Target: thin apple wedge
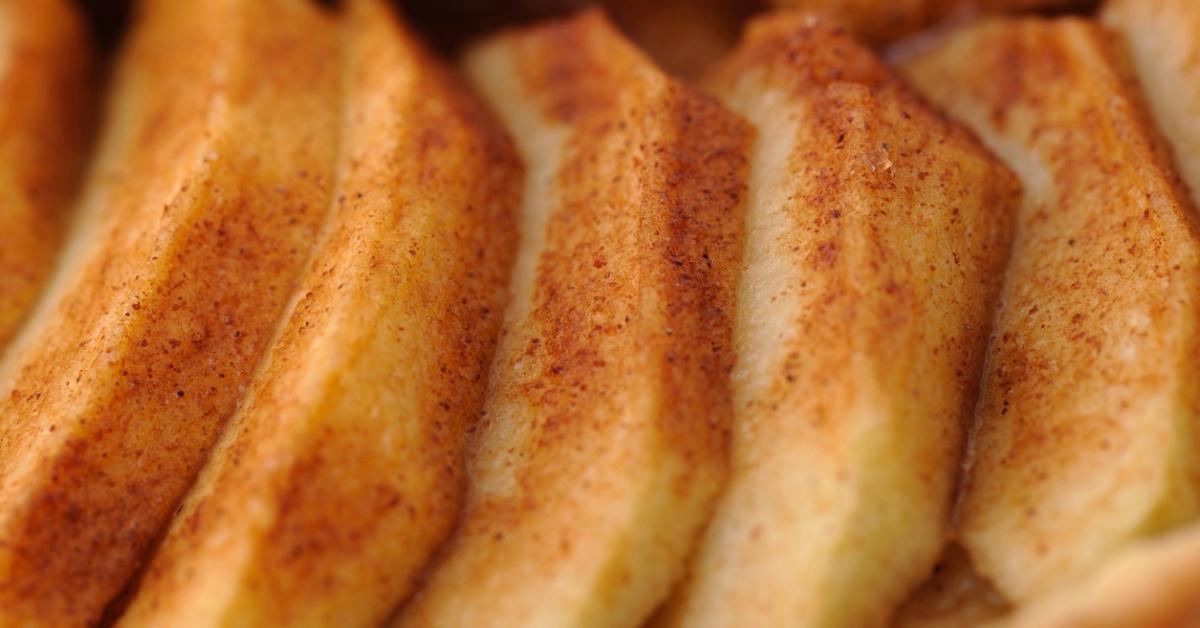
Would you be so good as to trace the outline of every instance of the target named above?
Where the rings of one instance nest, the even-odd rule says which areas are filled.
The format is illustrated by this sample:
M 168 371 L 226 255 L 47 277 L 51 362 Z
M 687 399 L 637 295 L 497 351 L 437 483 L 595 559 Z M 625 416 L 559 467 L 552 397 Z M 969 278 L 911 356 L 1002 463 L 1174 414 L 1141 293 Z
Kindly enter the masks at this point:
M 1139 81 L 1158 126 L 1174 149 L 1175 164 L 1190 189 L 1196 204 L 1200 206 L 1200 3 L 1190 0 L 1108 0 L 1102 15 L 1103 23 L 1120 35 L 1136 70 Z
M 1200 451 L 1195 418 L 1200 411 L 1197 313 L 1200 306 L 1200 252 L 1194 212 L 1110 36 L 1094 23 L 1076 18 L 1053 19 L 991 20 L 956 32 L 937 47 L 904 62 L 904 70 L 929 97 L 970 125 L 1019 175 L 1027 190 L 1018 217 L 1017 238 L 990 347 L 958 515 L 961 540 L 979 571 L 1018 605 L 1082 577 L 1119 548 L 1140 536 L 1164 530 L 1197 515 Z
M 690 580 L 664 612 L 666 626 L 870 626 L 885 623 L 907 592 L 929 574 L 945 542 L 965 423 L 974 400 L 993 305 L 1000 288 L 1018 190 L 1015 178 L 963 129 L 948 122 L 921 102 L 874 56 L 839 30 L 797 13 L 778 13 L 752 22 L 739 49 L 710 76 L 710 85 L 727 105 L 757 126 L 759 133 L 751 158 L 746 247 L 737 311 L 733 468 L 729 485 L 692 566 Z
M 440 63 L 397 23 L 380 0 L 354 0 L 346 12 L 346 107 L 336 204 L 283 328 L 248 394 L 146 572 L 120 626 L 314 625 L 373 626 L 383 622 L 413 587 L 417 574 L 456 521 L 463 485 L 462 445 L 465 426 L 480 413 L 485 375 L 499 327 L 513 250 L 521 168 L 513 148 L 499 127 Z
M 521 241 L 513 281 L 513 298 L 490 377 L 484 417 L 472 439 L 468 466 L 471 483 L 464 519 L 412 603 L 400 615 L 401 626 L 636 626 L 668 595 L 708 515 L 725 476 L 730 403 L 731 320 L 741 232 L 747 126 L 714 102 L 665 77 L 596 11 L 572 19 L 501 35 L 471 50 L 467 70 L 511 130 L 529 169 L 520 224 Z
M 69 205 L 77 186 L 91 123 L 93 55 L 83 21 L 68 0 L 0 0 L 0 222 L 6 229 L 0 249 L 0 356 L 23 320 L 49 274 L 60 243 Z
M 983 13 L 1059 8 L 1081 3 L 1081 0 L 771 0 L 778 6 L 808 10 L 825 16 L 845 26 L 853 32 L 871 42 L 880 43 L 888 42 L 948 19 L 966 18 Z
M 0 626 L 81 625 L 97 622 L 106 603 L 122 589 L 188 489 L 241 394 L 282 313 L 330 202 L 337 139 L 338 85 L 337 38 L 332 20 L 305 0 L 213 0 L 202 2 L 165 2 L 141 1 L 134 33 L 122 55 L 104 137 L 65 256 L 42 301 L 0 369 Z

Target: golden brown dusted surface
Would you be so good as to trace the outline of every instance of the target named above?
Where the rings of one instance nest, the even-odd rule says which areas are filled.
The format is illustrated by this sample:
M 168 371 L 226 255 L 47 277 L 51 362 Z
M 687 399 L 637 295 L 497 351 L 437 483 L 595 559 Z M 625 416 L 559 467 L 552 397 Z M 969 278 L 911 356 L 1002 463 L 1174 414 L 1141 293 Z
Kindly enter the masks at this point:
M 121 59 L 105 140 L 85 195 L 81 220 L 48 298 L 0 370 L 0 590 L 0 625 L 79 625 L 97 620 L 105 603 L 118 592 L 187 489 L 245 385 L 289 295 L 329 201 L 336 137 L 337 55 L 330 21 L 302 0 L 213 0 L 205 2 L 142 2 L 140 23 Z
M 853 32 L 868 41 L 877 43 L 889 41 L 915 32 L 949 18 L 970 16 L 977 13 L 1015 11 L 1062 7 L 1080 3 L 1081 0 L 771 0 L 778 6 L 811 10 L 844 25 Z
M 746 244 L 735 334 L 738 364 L 733 376 L 736 414 L 731 481 L 692 568 L 691 578 L 662 623 L 681 626 L 866 626 L 883 624 L 908 591 L 929 574 L 944 542 L 965 421 L 974 400 L 990 316 L 1009 249 L 1011 214 L 1017 195 L 1015 178 L 962 129 L 944 120 L 914 96 L 873 55 L 840 31 L 796 13 L 781 13 L 753 21 L 739 50 L 715 72 L 710 84 L 728 105 L 758 126 L 759 135 L 752 155 Z
M 936 49 L 909 61 L 904 69 L 931 98 L 969 123 L 1020 175 L 1026 187 L 1014 252 L 989 354 L 959 519 L 963 541 L 979 571 L 1020 603 L 1083 576 L 1131 539 L 1173 526 L 1197 511 L 1197 309 L 1200 299 L 1194 212 L 1107 35 L 1095 24 L 1078 19 L 993 20 L 959 32 Z
M 1195 593 L 1200 587 L 1200 531 L 1193 522 L 1186 528 L 1159 538 L 1133 543 L 1057 593 L 1041 599 L 1018 612 L 1003 624 L 1025 628 L 1044 627 L 1142 626 L 1167 627 L 1193 625 L 1200 621 L 1200 610 Z M 1200 5 L 1188 0 L 1114 0 L 1106 3 L 1102 22 L 1118 33 L 1138 73 L 1139 80 L 1158 125 L 1173 148 L 1180 175 L 1190 184 L 1193 200 L 1200 189 L 1200 93 L 1196 79 L 1200 78 L 1200 41 L 1195 36 L 1200 28 Z
M 499 325 L 515 241 L 514 216 L 518 200 L 520 167 L 508 138 L 444 68 L 396 23 L 379 0 L 356 0 L 346 8 L 347 108 L 342 129 L 343 150 L 334 212 L 297 293 L 299 297 L 242 406 L 146 573 L 121 625 L 378 625 L 411 590 L 418 572 L 454 523 L 462 496 L 462 439 L 465 427 L 479 414 L 486 370 Z
M 0 253 L 0 356 L 27 313 L 51 269 L 67 219 L 67 206 L 75 193 L 92 119 L 93 55 L 83 21 L 68 0 L 0 0 L 0 223 L 4 230 Z
M 469 54 L 467 67 L 515 135 L 529 168 L 512 307 L 491 376 L 485 417 L 474 437 L 469 469 L 472 482 L 465 520 L 400 623 L 407 626 L 636 625 L 665 597 L 705 519 L 724 474 L 729 413 L 730 321 L 740 241 L 747 127 L 714 103 L 663 77 L 595 12 L 491 40 Z

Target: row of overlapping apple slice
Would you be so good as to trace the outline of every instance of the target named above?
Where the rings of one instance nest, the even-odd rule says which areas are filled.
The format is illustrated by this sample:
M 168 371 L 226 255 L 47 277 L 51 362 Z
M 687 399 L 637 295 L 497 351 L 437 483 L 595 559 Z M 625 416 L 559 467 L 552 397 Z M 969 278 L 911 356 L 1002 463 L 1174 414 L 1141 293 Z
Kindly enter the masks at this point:
M 897 67 L 930 99 L 966 123 L 1017 177 L 846 35 L 796 13 L 760 18 L 706 84 L 729 109 L 664 76 L 595 13 L 499 37 L 473 49 L 464 66 L 498 123 L 373 0 L 351 1 L 341 23 L 298 0 L 217 0 L 201 3 L 145 3 L 115 75 L 102 136 L 62 253 L 55 244 L 85 117 L 86 51 L 63 3 L 6 3 L 2 155 L 5 239 L 0 251 L 0 338 L 8 343 L 0 377 L 0 625 L 139 624 L 377 624 L 390 616 L 403 625 L 639 625 L 791 625 L 883 624 L 932 569 L 949 538 L 1017 609 L 1008 619 L 1022 625 L 1108 625 L 1185 621 L 1200 587 L 1200 537 L 1185 525 L 1196 513 L 1197 231 L 1181 177 L 1200 190 L 1197 8 L 1185 0 L 1113 0 L 1103 14 L 1123 41 L 1088 19 L 995 18 L 911 47 Z M 954 584 L 902 613 L 901 621 L 976 621 L 999 612 L 993 600 Z M 950 508 L 972 406 L 976 420 L 957 509 Z M 1165 145 L 1132 82 L 1125 54 L 1136 68 Z

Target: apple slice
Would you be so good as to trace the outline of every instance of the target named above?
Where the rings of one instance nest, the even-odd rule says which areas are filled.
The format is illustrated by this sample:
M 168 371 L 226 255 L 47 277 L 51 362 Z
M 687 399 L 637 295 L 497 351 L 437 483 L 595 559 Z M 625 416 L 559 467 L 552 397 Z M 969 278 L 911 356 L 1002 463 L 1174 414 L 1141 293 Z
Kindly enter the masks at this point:
M 980 13 L 1060 8 L 1079 4 L 1081 0 L 771 0 L 778 6 L 805 9 L 822 14 L 844 25 L 857 34 L 872 42 L 887 42 L 915 32 L 944 20 L 968 18 Z
M 1200 269 L 1194 211 L 1108 36 L 1097 24 L 1081 19 L 1032 19 L 988 21 L 959 31 L 942 44 L 903 63 L 905 71 L 929 97 L 965 121 L 1016 170 L 1025 185 L 1014 250 L 988 356 L 958 518 L 962 541 L 980 572 L 1013 601 L 1023 603 L 1086 574 L 1121 546 L 1140 536 L 1169 528 L 1197 514 L 1198 438 L 1195 422 L 1198 408 Z
M 693 564 L 691 579 L 665 613 L 667 626 L 868 626 L 883 624 L 906 594 L 930 573 L 945 540 L 965 423 L 973 403 L 992 309 L 1001 284 L 1017 190 L 1014 177 L 965 132 L 926 107 L 879 60 L 840 31 L 796 13 L 778 13 L 752 22 L 738 50 L 717 69 L 709 82 L 726 104 L 759 127 L 751 161 L 746 250 L 737 311 L 733 469 L 729 486 Z
M 329 204 L 337 145 L 338 83 L 337 39 L 332 21 L 309 2 L 298 0 L 215 0 L 203 2 L 142 2 L 134 34 L 120 60 L 105 136 L 82 202 L 82 215 L 46 296 L 0 370 L 0 625 L 81 625 L 98 621 L 104 607 L 132 575 L 190 485 L 236 403 L 285 306 Z
M 337 202 L 286 323 L 242 405 L 148 569 L 120 626 L 195 625 L 379 625 L 411 590 L 418 573 L 454 524 L 462 495 L 462 438 L 466 424 L 480 413 L 486 371 L 499 326 L 515 238 L 514 218 L 520 191 L 520 164 L 506 136 L 456 80 L 375 0 L 355 0 L 347 7 L 347 104 Z
M 82 19 L 68 0 L 19 1 L 0 2 L 0 222 L 6 229 L 0 249 L 0 355 L 20 325 L 49 274 L 68 214 L 67 209 L 77 186 L 90 129 L 93 88 L 93 54 Z
M 1200 621 L 1200 601 L 1195 593 L 1200 589 L 1200 527 L 1193 526 L 1153 538 L 1133 542 L 1092 571 L 1070 585 L 1039 598 L 1003 621 L 992 624 L 993 628 L 1115 628 L 1131 626 L 1173 627 L 1178 626 L 1196 626 Z
M 596 11 L 571 19 L 499 36 L 471 50 L 465 66 L 510 128 L 529 169 L 520 224 L 521 241 L 513 281 L 513 298 L 490 378 L 484 416 L 473 438 L 468 466 L 471 485 L 464 518 L 420 592 L 398 621 L 403 626 L 633 626 L 644 620 L 667 594 L 706 519 L 725 476 L 730 399 L 731 319 L 742 224 L 745 155 L 750 129 L 714 102 L 665 77 Z
M 1200 4 L 1193 0 L 1109 0 L 1102 14 L 1103 22 L 1121 36 L 1138 75 L 1149 106 L 1159 127 L 1173 147 L 1178 170 L 1192 192 L 1196 204 L 1200 206 Z

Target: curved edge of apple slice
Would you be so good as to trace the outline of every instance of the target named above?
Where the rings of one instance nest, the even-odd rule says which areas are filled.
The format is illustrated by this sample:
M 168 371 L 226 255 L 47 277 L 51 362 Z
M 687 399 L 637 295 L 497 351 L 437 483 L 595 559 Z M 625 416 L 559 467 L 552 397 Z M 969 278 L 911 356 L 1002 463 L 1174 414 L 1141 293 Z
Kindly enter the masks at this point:
M 196 3 L 142 2 L 139 20 L 118 64 L 114 103 L 63 259 L 38 310 L 0 371 L 0 568 L 0 622 L 57 625 L 97 622 L 105 606 L 133 573 L 195 478 L 277 323 L 328 207 L 336 146 L 337 97 L 336 37 L 330 16 L 305 0 L 221 0 Z
M 65 0 L 45 0 L 41 2 L 5 2 L 0 27 L 0 132 L 0 220 L 5 226 L 4 246 L 0 248 L 0 357 L 25 320 L 53 267 L 69 218 L 69 207 L 79 187 L 94 117 L 91 110 L 95 94 L 95 54 L 81 14 Z
M 730 107 L 759 127 L 751 164 L 747 236 L 735 334 L 739 362 L 733 376 L 736 405 L 732 478 L 693 563 L 690 579 L 658 618 L 660 625 L 881 625 L 933 566 L 947 538 L 954 488 L 991 319 L 1008 254 L 1018 187 L 1014 176 L 963 128 L 934 112 L 873 54 L 836 27 L 798 12 L 777 12 L 751 22 L 740 46 L 706 82 Z
M 482 405 L 485 374 L 499 327 L 514 241 L 521 166 L 507 136 L 460 82 L 411 35 L 379 0 L 355 0 L 345 9 L 346 98 L 340 171 L 334 208 L 279 336 L 270 348 L 241 407 L 145 573 L 119 626 L 159 625 L 183 618 L 202 624 L 234 620 L 269 625 L 317 624 L 378 625 L 411 591 L 421 568 L 456 522 L 464 484 L 461 440 Z
M 464 520 L 430 571 L 428 582 L 399 617 L 400 626 L 544 624 L 633 625 L 643 621 L 668 592 L 709 512 L 724 477 L 729 406 L 730 331 L 736 266 L 740 250 L 744 163 L 750 129 L 714 102 L 666 78 L 597 12 L 502 36 L 475 48 L 467 58 L 467 70 L 510 128 L 529 167 L 512 301 L 492 371 L 485 416 L 472 440 L 469 469 L 472 483 Z

